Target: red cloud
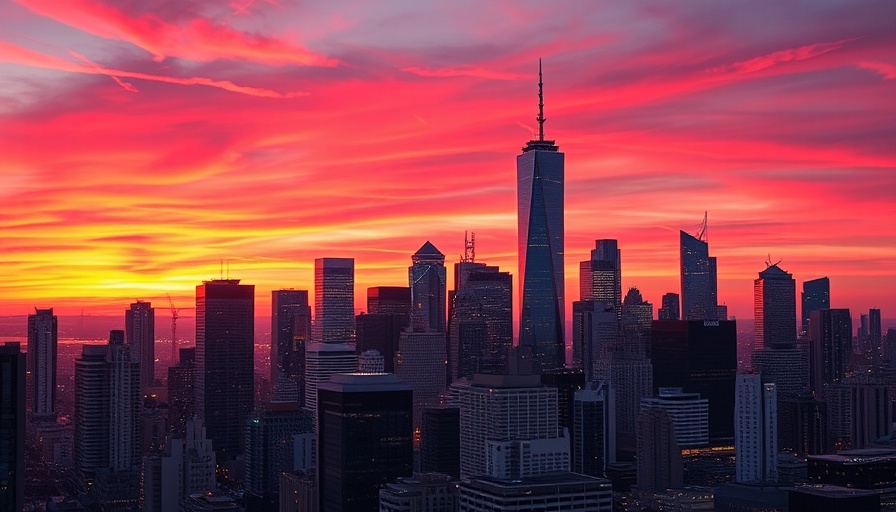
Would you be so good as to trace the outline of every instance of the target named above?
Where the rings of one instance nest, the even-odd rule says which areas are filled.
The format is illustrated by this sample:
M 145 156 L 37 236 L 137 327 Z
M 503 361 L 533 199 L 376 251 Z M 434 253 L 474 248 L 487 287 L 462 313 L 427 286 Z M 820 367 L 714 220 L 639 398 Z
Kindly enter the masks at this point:
M 749 73 L 759 71 L 773 66 L 777 64 L 785 62 L 806 60 L 815 57 L 837 50 L 850 40 L 840 40 L 840 41 L 812 44 L 790 49 L 782 50 L 747 60 L 724 66 L 720 66 L 712 69 L 711 72 L 716 73 Z

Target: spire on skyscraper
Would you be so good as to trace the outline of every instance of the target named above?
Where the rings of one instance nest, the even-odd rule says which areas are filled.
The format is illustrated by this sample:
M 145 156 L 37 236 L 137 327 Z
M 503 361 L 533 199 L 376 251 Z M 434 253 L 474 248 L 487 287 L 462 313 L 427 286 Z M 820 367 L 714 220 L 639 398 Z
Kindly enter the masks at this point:
M 539 99 L 539 111 L 538 115 L 536 119 L 539 125 L 539 141 L 544 141 L 544 131 L 543 126 L 545 121 L 544 112 L 543 90 L 542 69 L 542 61 L 539 57 L 539 79 L 538 83 L 539 93 L 538 92 Z

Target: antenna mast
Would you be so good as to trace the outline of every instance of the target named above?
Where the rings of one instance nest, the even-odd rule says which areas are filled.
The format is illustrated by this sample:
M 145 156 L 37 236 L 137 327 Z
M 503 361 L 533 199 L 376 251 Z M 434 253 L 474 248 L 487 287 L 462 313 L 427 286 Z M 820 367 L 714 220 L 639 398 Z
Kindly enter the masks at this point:
M 465 250 L 462 262 L 475 262 L 475 233 L 471 232 L 468 239 L 467 232 L 465 230 Z
M 704 218 L 696 237 L 699 240 L 704 242 L 708 241 L 707 235 L 708 223 L 708 212 L 704 211 Z
M 536 119 L 539 125 L 539 141 L 544 141 L 544 124 L 545 120 L 544 113 L 543 87 L 542 72 L 542 62 L 539 57 L 539 79 L 538 84 L 539 90 L 538 94 L 539 98 L 539 111 L 538 115 Z

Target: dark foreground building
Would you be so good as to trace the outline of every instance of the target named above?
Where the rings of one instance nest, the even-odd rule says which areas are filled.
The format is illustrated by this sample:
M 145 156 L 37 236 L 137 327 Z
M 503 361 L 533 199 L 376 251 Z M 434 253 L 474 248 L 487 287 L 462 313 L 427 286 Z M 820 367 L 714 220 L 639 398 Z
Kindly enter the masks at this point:
M 734 401 L 737 360 L 736 325 L 734 321 L 707 320 L 684 321 L 653 321 L 652 327 L 651 359 L 662 364 L 654 364 L 653 384 L 656 390 L 665 387 L 681 387 L 685 392 L 696 393 L 709 400 L 709 434 L 711 439 L 733 438 L 734 434 Z
M 24 457 L 25 423 L 25 353 L 21 352 L 19 343 L 9 342 L 0 347 L 0 510 L 22 511 L 24 502 Z
M 318 464 L 320 507 L 318 512 L 331 512 L 377 510 L 379 490 L 398 477 L 411 475 L 413 470 L 412 403 L 412 388 L 392 374 L 338 374 L 318 386 Z

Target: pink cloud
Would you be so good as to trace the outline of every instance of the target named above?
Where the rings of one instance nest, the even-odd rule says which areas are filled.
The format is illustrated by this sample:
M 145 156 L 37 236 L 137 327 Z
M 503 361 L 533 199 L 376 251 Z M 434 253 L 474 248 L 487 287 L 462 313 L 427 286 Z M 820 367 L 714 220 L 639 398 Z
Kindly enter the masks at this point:
M 778 51 L 729 65 L 721 66 L 711 69 L 711 73 L 750 73 L 758 71 L 783 63 L 810 59 L 839 49 L 851 40 L 842 40 L 833 42 L 811 44 L 795 48 Z
M 154 13 L 142 13 L 132 17 L 118 7 L 94 0 L 75 0 L 60 2 L 49 0 L 16 0 L 22 5 L 34 12 L 78 29 L 103 38 L 126 41 L 151 53 L 158 62 L 168 57 L 175 57 L 202 62 L 220 59 L 237 59 L 276 64 L 293 64 L 315 66 L 334 66 L 338 64 L 338 60 L 315 53 L 297 44 L 291 44 L 274 38 L 237 30 L 225 24 L 197 16 L 182 23 L 171 22 Z
M 129 78 L 181 85 L 202 85 L 251 96 L 271 98 L 290 98 L 307 95 L 307 93 L 294 91 L 282 93 L 267 89 L 240 85 L 234 83 L 228 80 L 219 80 L 203 77 L 177 77 L 106 68 L 88 60 L 90 64 L 85 66 L 56 57 L 40 53 L 8 42 L 0 41 L 0 61 L 17 64 L 61 71 L 88 74 L 104 75 L 112 78 L 126 89 L 135 92 L 133 85 L 122 82 L 120 78 Z M 79 58 L 86 61 L 86 58 L 74 53 Z
M 872 70 L 878 73 L 888 80 L 896 79 L 896 65 L 880 62 L 876 62 L 866 61 L 859 64 L 860 68 Z

